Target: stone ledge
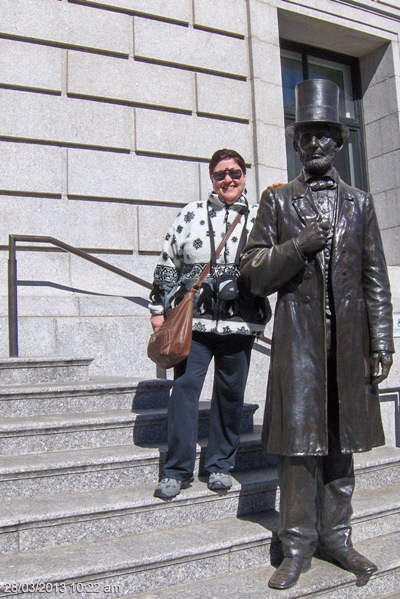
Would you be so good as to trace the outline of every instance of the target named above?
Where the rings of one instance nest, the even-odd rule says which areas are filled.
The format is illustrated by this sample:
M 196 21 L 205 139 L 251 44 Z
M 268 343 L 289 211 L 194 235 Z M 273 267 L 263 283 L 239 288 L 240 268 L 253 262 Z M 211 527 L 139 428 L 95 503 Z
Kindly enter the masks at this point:
M 82 381 L 45 382 L 23 385 L 11 385 L 0 387 L 0 401 L 2 417 L 13 417 L 36 416 L 40 414 L 50 414 L 78 413 L 91 411 L 123 409 L 129 407 L 136 409 L 165 407 L 167 405 L 171 381 L 162 379 L 144 379 L 137 377 L 128 378 L 124 377 L 92 377 Z
M 128 401 L 126 409 L 45 415 L 8 418 L 0 418 L 0 455 L 23 455 L 42 452 L 51 452 L 108 446 L 116 446 L 167 442 L 167 409 L 163 407 L 156 409 L 131 409 Z M 209 432 L 210 402 L 201 402 L 199 408 L 198 437 L 207 437 Z M 253 416 L 258 406 L 254 404 L 245 404 L 241 424 L 241 433 L 251 432 L 253 428 Z
M 0 520 L 1 543 L 0 552 L 18 552 L 34 550 L 57 545 L 70 544 L 75 540 L 84 538 L 87 543 L 104 538 L 125 536 L 128 529 L 132 535 L 174 527 L 181 527 L 198 522 L 206 522 L 274 509 L 276 492 L 276 474 L 274 468 L 246 473 L 233 474 L 233 485 L 229 494 L 221 495 L 208 490 L 205 477 L 202 481 L 195 480 L 191 487 L 180 494 L 172 504 L 155 499 L 153 495 L 155 484 L 150 482 L 134 486 L 78 493 L 72 493 L 45 497 L 40 499 L 32 498 L 3 502 Z M 4 542 L 7 537 L 9 541 L 8 548 Z M 275 517 L 271 511 L 271 522 Z
M 89 367 L 94 358 L 80 359 L 72 357 L 56 357 L 52 358 L 38 357 L 22 357 L 20 358 L 0 358 L 0 385 L 15 385 L 45 383 L 59 381 L 75 381 L 88 376 Z
M 125 536 L 127 529 L 133 534 L 138 534 L 175 527 L 181 528 L 195 522 L 208 522 L 229 517 L 241 517 L 250 513 L 257 519 L 257 514 L 269 510 L 268 517 L 271 530 L 277 530 L 277 507 L 279 503 L 276 468 L 270 467 L 262 470 L 239 473 L 233 472 L 233 486 L 229 493 L 220 495 L 207 490 L 206 479 L 195 480 L 190 488 L 184 491 L 171 503 L 153 498 L 154 484 L 150 483 L 119 488 L 49 496 L 42 498 L 17 499 L 9 502 L 3 502 L 0 523 L 2 545 L 0 552 L 34 550 L 56 545 L 69 544 L 82 537 L 87 542 L 114 536 Z M 354 498 L 353 536 L 356 543 L 367 538 L 395 532 L 399 527 L 400 509 L 398 503 L 400 483 L 370 490 L 356 490 Z M 6 536 L 14 538 L 7 549 L 4 542 Z

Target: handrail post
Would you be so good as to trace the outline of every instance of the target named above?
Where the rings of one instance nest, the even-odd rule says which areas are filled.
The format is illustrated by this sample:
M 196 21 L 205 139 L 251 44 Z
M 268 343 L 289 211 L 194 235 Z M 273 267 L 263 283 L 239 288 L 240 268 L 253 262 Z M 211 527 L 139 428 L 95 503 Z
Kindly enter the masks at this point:
M 8 314 L 9 336 L 9 357 L 18 357 L 18 312 L 17 289 L 17 263 L 15 249 L 15 240 L 11 234 L 9 237 L 9 249 L 8 272 Z

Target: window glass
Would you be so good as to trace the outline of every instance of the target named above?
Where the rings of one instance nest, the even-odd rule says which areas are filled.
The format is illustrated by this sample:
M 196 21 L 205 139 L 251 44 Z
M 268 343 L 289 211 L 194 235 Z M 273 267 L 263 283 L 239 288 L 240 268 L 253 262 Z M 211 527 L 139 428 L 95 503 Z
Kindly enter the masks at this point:
M 302 55 L 294 52 L 284 51 L 282 54 L 282 75 L 283 91 L 285 111 L 295 114 L 295 86 L 303 80 L 303 76 Z
M 361 134 L 360 130 L 355 128 L 350 127 L 349 136 L 342 149 L 335 158 L 335 166 L 344 180 L 354 186 L 367 190 L 366 185 L 363 184 L 362 157 Z

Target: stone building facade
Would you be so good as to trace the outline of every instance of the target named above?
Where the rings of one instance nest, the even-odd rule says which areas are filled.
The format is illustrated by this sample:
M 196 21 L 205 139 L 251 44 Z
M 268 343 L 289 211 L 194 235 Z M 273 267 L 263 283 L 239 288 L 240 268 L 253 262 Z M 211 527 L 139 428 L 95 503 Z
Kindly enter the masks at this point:
M 359 128 L 365 185 L 374 195 L 389 266 L 396 312 L 400 312 L 400 51 L 400 0 L 235 0 L 229 4 L 222 0 L 0 0 L 0 277 L 3 282 L 0 307 L 1 355 L 7 356 L 7 276 L 8 238 L 9 234 L 52 236 L 150 281 L 164 233 L 182 204 L 205 197 L 210 188 L 207 161 L 216 148 L 235 147 L 249 163 L 248 190 L 250 200 L 257 201 L 267 184 L 288 179 L 282 61 L 286 47 L 308 51 L 357 64 Z M 155 376 L 155 366 L 145 357 L 148 332 L 147 289 L 44 243 L 18 243 L 19 351 L 22 356 L 68 355 L 94 357 L 94 374 Z M 263 346 L 254 352 L 249 398 L 255 400 L 264 392 L 269 353 Z M 399 385 L 399 368 L 395 365 L 388 385 Z

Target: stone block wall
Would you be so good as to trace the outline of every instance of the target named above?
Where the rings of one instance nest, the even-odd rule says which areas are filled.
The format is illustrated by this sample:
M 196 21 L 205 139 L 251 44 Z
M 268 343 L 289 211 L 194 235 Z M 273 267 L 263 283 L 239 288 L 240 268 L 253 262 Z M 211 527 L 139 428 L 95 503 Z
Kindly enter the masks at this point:
M 400 265 L 400 173 L 397 165 L 400 158 L 400 138 L 399 105 L 398 99 L 400 90 L 399 83 L 400 63 L 399 48 L 397 43 L 391 43 L 373 52 L 368 58 L 361 61 L 365 75 L 364 82 L 365 91 L 364 96 L 364 109 L 366 144 L 369 168 L 370 181 L 373 192 L 389 265 Z
M 249 165 L 248 188 L 254 202 L 257 198 L 254 158 L 252 99 L 248 46 L 247 2 L 239 0 L 228 20 L 223 0 L 210 1 L 72 0 L 6 0 L 0 4 L 0 101 L 2 120 L 0 128 L 1 168 L 0 174 L 2 218 L 0 223 L 1 327 L 3 333 L 0 353 L 7 356 L 7 247 L 9 234 L 48 235 L 90 252 L 150 282 L 165 231 L 182 204 L 205 197 L 210 189 L 207 164 L 211 154 L 219 147 L 233 147 L 243 154 Z M 147 307 L 148 290 L 47 245 L 18 244 L 19 355 L 93 355 L 93 373 L 155 375 L 155 366 L 146 359 L 146 343 L 150 332 Z
M 286 160 L 280 64 L 280 38 L 310 44 L 359 57 L 363 81 L 368 170 L 391 267 L 400 267 L 399 245 L 400 213 L 398 198 L 400 186 L 396 167 L 399 149 L 399 52 L 400 10 L 395 2 L 363 0 L 357 2 L 273 0 L 237 0 L 229 6 L 222 0 L 1 0 L 0 5 L 0 278 L 0 355 L 7 356 L 7 247 L 9 234 L 49 235 L 88 251 L 150 282 L 165 231 L 182 204 L 205 197 L 210 189 L 207 162 L 216 148 L 233 147 L 243 154 L 249 166 L 247 186 L 250 200 L 256 202 L 262 190 L 273 181 L 286 181 Z M 146 289 L 48 246 L 27 244 L 17 252 L 18 263 L 21 355 L 69 354 L 94 357 L 93 373 L 154 375 L 155 370 L 144 354 L 149 331 Z M 252 380 L 260 382 L 248 394 L 264 395 L 268 356 L 255 351 Z M 396 274 L 394 296 L 400 298 Z M 385 135 L 386 143 L 375 143 Z

